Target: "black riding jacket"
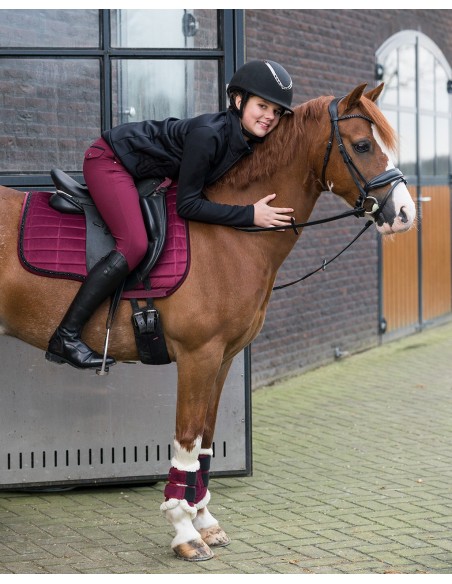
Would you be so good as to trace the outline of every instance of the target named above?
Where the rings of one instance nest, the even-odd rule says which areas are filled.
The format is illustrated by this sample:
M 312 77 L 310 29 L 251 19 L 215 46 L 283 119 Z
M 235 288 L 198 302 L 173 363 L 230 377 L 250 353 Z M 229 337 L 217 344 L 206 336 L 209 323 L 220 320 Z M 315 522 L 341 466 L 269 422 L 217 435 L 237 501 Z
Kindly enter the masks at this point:
M 179 215 L 187 219 L 232 226 L 252 226 L 254 221 L 254 205 L 227 205 L 209 201 L 203 193 L 203 188 L 215 182 L 244 156 L 252 153 L 252 146 L 245 139 L 242 133 L 240 119 L 233 111 L 228 111 L 212 114 L 205 114 L 189 119 L 168 118 L 161 121 L 151 120 L 120 125 L 102 134 L 120 161 L 135 179 L 167 177 L 178 181 L 177 208 Z

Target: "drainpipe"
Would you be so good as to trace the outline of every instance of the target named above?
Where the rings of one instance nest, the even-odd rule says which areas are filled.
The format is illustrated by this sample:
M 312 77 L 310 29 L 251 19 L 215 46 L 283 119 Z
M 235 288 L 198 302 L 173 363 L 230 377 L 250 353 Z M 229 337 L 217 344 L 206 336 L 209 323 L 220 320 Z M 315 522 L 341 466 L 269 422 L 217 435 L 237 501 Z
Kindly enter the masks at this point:
M 423 261 L 422 238 L 423 225 L 422 222 L 422 199 L 421 176 L 420 147 L 420 143 L 419 102 L 420 104 L 419 93 L 420 89 L 419 84 L 419 40 L 416 36 L 415 53 L 415 63 L 416 67 L 415 84 L 416 114 L 416 175 L 417 179 L 416 192 L 416 200 L 418 224 L 417 237 L 418 290 L 418 323 L 417 330 L 420 331 L 424 329 L 423 310 Z

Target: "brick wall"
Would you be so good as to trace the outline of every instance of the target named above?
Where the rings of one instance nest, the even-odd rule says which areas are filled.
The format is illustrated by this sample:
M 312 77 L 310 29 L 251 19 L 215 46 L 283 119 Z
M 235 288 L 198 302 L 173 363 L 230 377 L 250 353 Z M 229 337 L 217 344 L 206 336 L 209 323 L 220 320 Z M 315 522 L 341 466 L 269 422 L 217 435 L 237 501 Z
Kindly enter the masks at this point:
M 452 64 L 452 13 L 448 10 L 245 10 L 246 59 L 269 58 L 281 62 L 292 74 L 294 81 L 294 104 L 322 95 L 341 95 L 362 82 L 374 85 L 375 51 L 392 35 L 403 30 L 420 30 L 439 46 L 448 61 Z M 333 360 L 336 346 L 342 351 L 354 352 L 374 346 L 379 342 L 378 325 L 378 242 L 375 230 L 371 229 L 349 250 L 327 269 L 301 284 L 273 293 L 263 330 L 252 346 L 253 387 Z M 280 270 L 277 283 L 289 281 L 320 265 L 323 258 L 330 258 L 352 239 L 363 223 L 353 218 L 325 226 L 308 228 Z M 326 216 L 343 210 L 344 206 L 330 195 L 322 196 L 314 212 L 315 217 Z

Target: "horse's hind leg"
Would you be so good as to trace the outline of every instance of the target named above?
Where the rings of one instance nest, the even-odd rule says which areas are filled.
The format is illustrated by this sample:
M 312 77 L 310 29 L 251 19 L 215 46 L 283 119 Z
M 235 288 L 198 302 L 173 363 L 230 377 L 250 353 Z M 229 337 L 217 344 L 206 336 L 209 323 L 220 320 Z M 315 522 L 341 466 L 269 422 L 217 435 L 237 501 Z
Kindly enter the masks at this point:
M 199 458 L 200 468 L 197 472 L 197 480 L 195 504 L 198 512 L 193 520 L 193 525 L 200 534 L 204 542 L 210 546 L 225 546 L 230 543 L 230 539 L 221 527 L 216 519 L 209 511 L 207 507 L 211 497 L 210 492 L 208 489 L 211 457 L 213 454 L 212 446 L 218 408 L 221 392 L 232 362 L 232 360 L 222 365 L 219 373 L 212 393 L 210 398 L 201 448 Z
M 208 490 L 210 463 L 212 453 L 212 449 L 201 449 L 199 458 L 200 468 L 197 472 L 197 489 L 195 503 L 197 509 L 197 513 L 193 520 L 194 527 L 199 532 L 202 539 L 208 546 L 225 546 L 230 543 L 230 539 L 220 525 L 216 518 L 207 510 L 207 505 L 210 501 L 210 491 Z

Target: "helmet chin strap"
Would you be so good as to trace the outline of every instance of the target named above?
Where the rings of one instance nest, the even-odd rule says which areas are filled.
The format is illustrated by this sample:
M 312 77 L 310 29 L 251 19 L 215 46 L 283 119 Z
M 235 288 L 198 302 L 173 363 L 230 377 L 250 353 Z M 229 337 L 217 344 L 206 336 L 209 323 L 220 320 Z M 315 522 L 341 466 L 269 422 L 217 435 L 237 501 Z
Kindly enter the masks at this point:
M 257 136 L 246 129 L 242 126 L 241 125 L 242 134 L 250 140 L 257 143 L 262 143 L 265 139 L 266 136 L 262 137 Z

